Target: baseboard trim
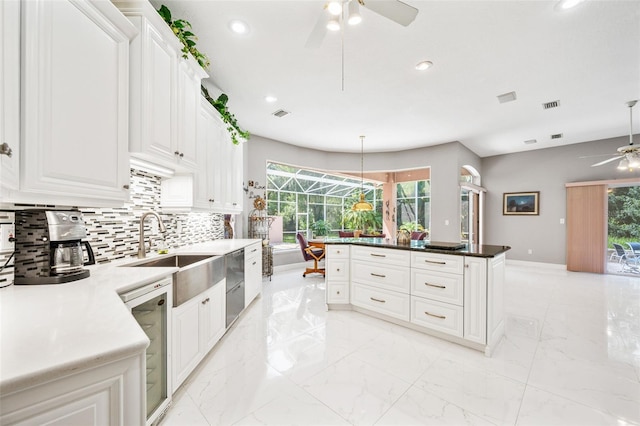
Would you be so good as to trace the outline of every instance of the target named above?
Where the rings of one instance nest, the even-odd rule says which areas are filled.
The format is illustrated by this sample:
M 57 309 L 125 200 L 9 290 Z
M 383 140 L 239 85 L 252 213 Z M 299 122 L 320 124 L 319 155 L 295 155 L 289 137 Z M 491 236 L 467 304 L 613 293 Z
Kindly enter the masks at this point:
M 518 260 L 507 259 L 506 262 L 507 265 L 520 266 L 537 267 L 541 267 L 549 269 L 566 270 L 566 264 L 558 264 L 552 263 L 538 262 Z

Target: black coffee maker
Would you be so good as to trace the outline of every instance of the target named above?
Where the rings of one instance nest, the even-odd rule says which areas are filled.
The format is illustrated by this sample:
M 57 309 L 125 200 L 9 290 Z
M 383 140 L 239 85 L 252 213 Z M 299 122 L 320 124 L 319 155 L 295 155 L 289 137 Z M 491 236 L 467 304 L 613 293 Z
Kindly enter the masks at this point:
M 25 210 L 16 212 L 16 231 L 14 271 L 15 271 L 15 284 L 53 284 L 69 282 L 88 277 L 91 272 L 82 266 L 95 263 L 95 258 L 92 250 L 88 242 L 81 240 L 86 239 L 86 228 L 81 213 L 77 211 L 60 211 Z M 85 263 L 83 257 L 83 246 L 89 258 Z

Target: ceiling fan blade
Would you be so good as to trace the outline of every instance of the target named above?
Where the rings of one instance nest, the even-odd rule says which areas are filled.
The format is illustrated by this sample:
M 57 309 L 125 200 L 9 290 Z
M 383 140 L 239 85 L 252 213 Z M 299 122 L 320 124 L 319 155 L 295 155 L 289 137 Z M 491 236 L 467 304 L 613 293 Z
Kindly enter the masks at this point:
M 329 18 L 327 13 L 321 13 L 308 38 L 305 44 L 305 48 L 316 49 L 320 47 L 327 31 L 326 26 Z
M 404 26 L 407 26 L 414 21 L 418 13 L 418 9 L 411 6 L 398 0 L 364 0 L 364 6 L 372 11 L 377 13 L 395 22 Z
M 606 164 L 607 163 L 612 162 L 619 159 L 623 158 L 625 156 L 617 156 L 591 165 L 591 167 L 594 167 Z

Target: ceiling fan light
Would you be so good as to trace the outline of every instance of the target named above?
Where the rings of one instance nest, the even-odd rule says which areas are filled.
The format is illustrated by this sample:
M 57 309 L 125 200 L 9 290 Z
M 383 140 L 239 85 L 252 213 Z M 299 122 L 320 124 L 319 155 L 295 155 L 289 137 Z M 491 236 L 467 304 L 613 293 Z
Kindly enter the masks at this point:
M 341 14 L 342 12 L 342 3 L 338 1 L 330 1 L 328 4 L 327 9 L 331 15 L 337 16 Z
M 638 156 L 632 156 L 630 160 L 628 162 L 628 168 L 633 169 L 635 169 L 640 168 L 640 157 Z
M 340 23 L 337 16 L 332 16 L 327 23 L 326 28 L 331 31 L 339 31 L 340 29 Z
M 618 167 L 616 168 L 619 170 L 626 170 L 630 167 L 629 162 L 626 158 L 623 158 L 619 163 Z
M 359 5 L 358 1 L 354 0 L 353 0 L 349 2 L 348 7 L 349 16 L 347 21 L 349 25 L 356 25 L 362 22 L 362 18 L 359 12 Z

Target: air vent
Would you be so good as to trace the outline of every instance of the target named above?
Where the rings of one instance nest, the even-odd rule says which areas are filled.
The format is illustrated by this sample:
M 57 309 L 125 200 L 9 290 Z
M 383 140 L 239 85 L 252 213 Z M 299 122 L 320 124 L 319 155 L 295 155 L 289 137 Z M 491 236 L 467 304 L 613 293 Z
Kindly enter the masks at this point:
M 530 139 L 532 140 L 527 140 L 523 142 L 528 145 L 537 143 L 537 140 L 535 139 Z
M 558 100 L 554 101 L 548 102 L 541 104 L 543 105 L 543 109 L 547 109 L 556 108 L 560 106 L 560 101 Z
M 561 133 L 557 133 L 559 134 L 552 134 L 551 137 L 552 141 L 554 139 L 559 139 L 563 137 L 563 134 Z
M 500 95 L 497 96 L 499 103 L 504 103 L 514 101 L 517 99 L 516 94 L 515 92 L 510 92 Z
M 283 117 L 284 117 L 290 114 L 290 112 L 281 109 L 271 113 L 275 116 L 280 118 Z

